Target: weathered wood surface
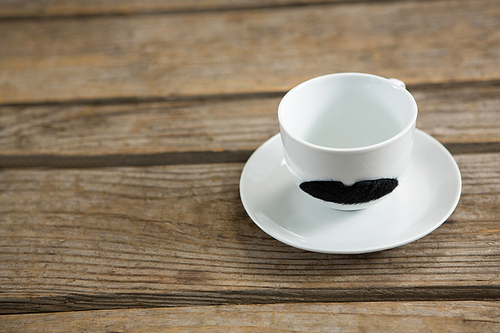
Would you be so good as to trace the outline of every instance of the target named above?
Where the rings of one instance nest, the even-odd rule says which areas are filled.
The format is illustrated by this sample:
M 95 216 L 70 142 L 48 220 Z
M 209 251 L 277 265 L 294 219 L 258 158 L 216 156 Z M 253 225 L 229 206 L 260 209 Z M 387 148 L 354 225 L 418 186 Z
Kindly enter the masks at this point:
M 499 80 L 500 7 L 496 0 L 471 1 L 419 1 L 327 4 L 263 10 L 227 11 L 204 13 L 182 13 L 175 15 L 156 15 L 24 21 L 8 20 L 0 22 L 0 103 L 32 103 L 61 101 L 165 98 L 169 99 L 190 96 L 283 92 L 302 81 L 321 74 L 343 71 L 359 71 L 400 78 L 410 84 Z
M 263 303 L 311 301 L 436 300 L 499 299 L 500 234 L 498 222 L 500 217 L 500 153 L 488 154 L 468 154 L 456 156 L 464 179 L 463 195 L 457 210 L 443 226 L 421 240 L 396 249 L 366 255 L 326 255 L 297 250 L 272 239 L 251 222 L 240 203 L 238 185 L 242 164 L 222 164 L 68 170 L 4 170 L 0 172 L 0 287 L 0 311 L 4 313 L 163 306 Z
M 0 0 L 0 314 L 0 332 L 81 331 L 94 327 L 96 331 L 279 331 L 433 331 L 498 332 L 500 289 L 500 137 L 500 7 L 497 0 L 369 1 L 262 0 L 250 1 L 213 0 L 161 1 L 112 0 L 70 1 L 41 0 L 36 2 Z M 459 206 L 449 220 L 431 234 L 411 244 L 378 253 L 359 255 L 325 255 L 298 250 L 272 239 L 252 223 L 241 205 L 237 187 L 244 161 L 255 148 L 278 131 L 276 111 L 280 98 L 287 90 L 310 77 L 340 71 L 362 71 L 405 80 L 420 106 L 418 126 L 441 141 L 455 154 L 465 183 Z
M 497 333 L 500 326 L 500 307 L 498 302 L 469 302 L 400 302 L 328 303 L 222 306 L 95 311 L 64 313 L 13 315 L 0 317 L 0 325 L 5 333 L 20 332 L 79 332 L 83 331 L 102 332 L 179 332 L 336 332 L 404 332 L 408 333 L 435 332 L 444 332 Z
M 281 95 L 277 96 L 215 100 L 96 105 L 8 106 L 0 107 L 0 163 L 0 167 L 51 166 L 60 167 L 71 167 L 127 165 L 157 165 L 185 163 L 244 162 L 251 152 L 271 136 L 278 132 L 277 109 Z M 500 84 L 416 88 L 412 90 L 420 108 L 417 126 L 438 139 L 454 153 L 500 151 Z
M 74 0 L 70 1 L 50 0 L 24 1 L 14 0 L 0 0 L 0 18 L 42 18 L 64 16 L 93 16 L 113 15 L 150 14 L 167 13 L 185 11 L 198 11 L 240 9 L 244 9 L 302 5 L 319 3 L 358 2 L 361 0 L 255 0 L 152 0 L 145 1 L 137 0 Z M 362 0 L 365 1 L 379 1 L 377 0 Z

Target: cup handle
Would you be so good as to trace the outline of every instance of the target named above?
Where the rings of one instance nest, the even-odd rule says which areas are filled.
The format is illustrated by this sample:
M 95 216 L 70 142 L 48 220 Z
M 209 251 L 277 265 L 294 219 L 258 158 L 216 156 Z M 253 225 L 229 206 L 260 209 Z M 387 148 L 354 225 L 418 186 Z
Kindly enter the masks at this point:
M 404 82 L 398 79 L 392 78 L 387 79 L 392 83 L 404 89 L 406 89 L 406 86 Z

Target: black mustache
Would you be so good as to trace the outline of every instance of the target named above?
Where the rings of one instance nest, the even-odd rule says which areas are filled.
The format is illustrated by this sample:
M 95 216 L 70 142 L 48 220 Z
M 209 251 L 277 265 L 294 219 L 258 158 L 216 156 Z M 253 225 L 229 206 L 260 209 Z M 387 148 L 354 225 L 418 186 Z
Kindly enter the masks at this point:
M 365 203 L 382 198 L 384 196 L 392 192 L 398 185 L 398 180 L 394 178 L 381 178 L 383 179 L 371 180 L 365 180 L 357 182 L 350 186 L 346 186 L 341 181 L 309 181 L 301 183 L 300 187 L 303 191 L 316 198 L 325 201 L 340 204 L 358 204 Z

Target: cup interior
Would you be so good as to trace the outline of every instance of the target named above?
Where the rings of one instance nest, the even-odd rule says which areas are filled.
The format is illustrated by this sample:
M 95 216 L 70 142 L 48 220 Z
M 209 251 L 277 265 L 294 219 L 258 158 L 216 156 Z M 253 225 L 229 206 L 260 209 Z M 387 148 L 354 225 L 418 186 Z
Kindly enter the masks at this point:
M 405 89 L 384 78 L 367 74 L 347 73 L 345 74 L 333 74 L 320 77 L 307 81 L 289 91 L 281 101 L 278 112 L 280 124 L 291 136 L 317 146 L 342 149 L 366 147 L 383 142 L 397 135 L 416 121 L 417 113 L 417 105 L 411 94 Z

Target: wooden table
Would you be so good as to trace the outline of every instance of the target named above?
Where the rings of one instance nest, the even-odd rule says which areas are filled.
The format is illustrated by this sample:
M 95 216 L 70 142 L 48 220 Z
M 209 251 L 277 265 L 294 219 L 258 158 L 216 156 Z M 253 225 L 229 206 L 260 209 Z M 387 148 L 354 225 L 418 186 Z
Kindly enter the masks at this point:
M 122 0 L 24 1 L 0 0 L 0 292 L 0 332 L 81 331 L 125 332 L 176 331 L 286 332 L 290 331 L 421 332 L 499 332 L 500 326 L 500 2 L 496 0 L 369 1 L 261 0 L 248 1 L 214 0 Z M 276 109 L 282 95 L 296 84 L 318 75 L 347 71 L 366 72 L 404 80 L 420 106 L 417 126 L 443 143 L 456 158 L 463 176 L 463 190 L 459 206 L 446 223 L 426 237 L 399 248 L 364 255 L 336 255 L 307 252 L 282 244 L 261 231 L 246 214 L 239 197 L 239 178 L 245 161 L 258 146 L 278 132 Z

